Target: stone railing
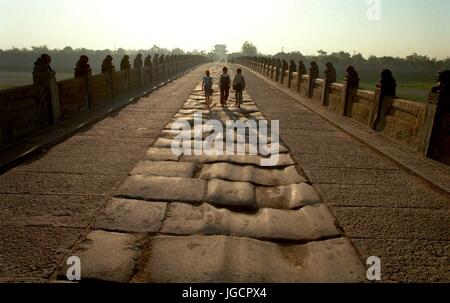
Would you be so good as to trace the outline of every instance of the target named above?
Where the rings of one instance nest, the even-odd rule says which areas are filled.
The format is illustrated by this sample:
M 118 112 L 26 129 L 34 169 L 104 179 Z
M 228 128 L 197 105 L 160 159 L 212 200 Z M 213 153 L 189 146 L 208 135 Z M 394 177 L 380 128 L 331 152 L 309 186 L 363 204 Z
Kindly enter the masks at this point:
M 326 69 L 323 78 L 319 78 L 319 72 L 317 67 L 312 66 L 308 72 L 301 61 L 297 63 L 291 60 L 290 64 L 283 60 L 264 57 L 241 57 L 233 60 L 233 62 L 247 67 L 291 90 L 303 97 L 312 99 L 330 110 L 360 123 L 366 127 L 379 132 L 393 141 L 401 143 L 418 152 L 450 165 L 450 117 L 449 110 L 450 98 L 449 71 L 441 72 L 438 86 L 434 88 L 427 103 L 405 100 L 391 96 L 386 85 L 378 84 L 375 91 L 359 90 L 359 80 L 356 73 L 347 71 L 347 76 L 343 83 L 336 83 L 336 73 L 331 63 Z
M 33 74 L 33 85 L 22 86 L 0 91 L 0 150 L 9 146 L 34 133 L 45 131 L 48 127 L 59 123 L 95 109 L 99 109 L 118 100 L 122 97 L 141 92 L 159 85 L 203 63 L 209 62 L 208 58 L 201 56 L 184 55 L 176 56 L 161 56 L 155 55 L 152 59 L 149 55 L 144 62 L 135 60 L 133 69 L 130 64 L 122 66 L 118 72 L 112 64 L 112 57 L 109 63 L 109 67 L 104 63 L 101 74 L 92 75 L 87 61 L 82 64 L 77 63 L 75 78 L 56 82 L 55 73 L 50 67 L 50 61 L 44 62 L 42 55 L 36 62 Z

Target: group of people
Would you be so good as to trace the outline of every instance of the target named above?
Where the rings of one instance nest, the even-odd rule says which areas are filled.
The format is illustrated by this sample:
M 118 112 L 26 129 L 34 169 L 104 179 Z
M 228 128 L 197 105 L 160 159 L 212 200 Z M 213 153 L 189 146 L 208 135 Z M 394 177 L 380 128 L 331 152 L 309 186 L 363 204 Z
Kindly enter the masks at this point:
M 228 73 L 228 68 L 224 67 L 221 74 L 219 82 L 220 94 L 221 95 L 220 100 L 221 105 L 225 106 L 227 102 L 229 97 L 229 92 L 232 87 L 235 92 L 236 101 L 236 105 L 239 109 L 243 101 L 243 91 L 245 90 L 246 86 L 245 78 L 242 74 L 242 69 L 238 69 L 233 81 Z M 206 105 L 210 108 L 212 100 L 211 98 L 214 93 L 213 84 L 214 84 L 213 79 L 209 70 L 207 70 L 204 77 L 203 76 L 202 89 L 205 94 Z

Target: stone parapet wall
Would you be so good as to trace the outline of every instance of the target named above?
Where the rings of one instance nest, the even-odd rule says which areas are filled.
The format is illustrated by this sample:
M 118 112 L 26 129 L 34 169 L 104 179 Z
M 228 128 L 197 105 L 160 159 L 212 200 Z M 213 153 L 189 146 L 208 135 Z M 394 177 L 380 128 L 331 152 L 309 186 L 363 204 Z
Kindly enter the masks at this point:
M 0 150 L 19 142 L 25 137 L 31 135 L 59 122 L 71 119 L 96 108 L 100 108 L 107 105 L 115 100 L 124 96 L 147 88 L 151 88 L 164 82 L 175 76 L 185 72 L 192 68 L 209 61 L 207 57 L 187 55 L 183 56 L 168 56 L 165 63 L 155 64 L 150 67 L 107 72 L 95 75 L 88 73 L 84 76 L 56 82 L 55 73 L 50 70 L 46 72 L 39 72 L 34 75 L 34 85 L 21 86 L 0 91 Z
M 299 62 L 303 72 L 294 72 L 287 76 L 290 81 L 289 85 L 279 77 L 278 82 L 275 76 L 276 72 L 271 73 L 278 67 L 267 64 L 262 68 L 256 70 L 266 77 L 297 93 L 302 97 L 309 98 L 322 104 L 330 110 L 360 123 L 366 127 L 377 131 L 392 140 L 407 146 L 418 152 L 425 153 L 429 149 L 430 129 L 432 129 L 433 122 L 430 117 L 435 117 L 430 111 L 431 107 L 424 103 L 389 97 L 382 97 L 380 86 L 374 91 L 363 90 L 347 85 L 347 79 L 343 84 L 334 82 L 330 79 L 336 80 L 335 73 L 332 63 L 323 78 L 317 77 L 317 70 L 310 69 L 309 73 L 304 70 L 303 62 Z M 243 57 L 233 60 L 237 63 L 255 70 L 252 66 L 258 66 L 257 62 L 251 61 L 265 60 L 269 62 L 277 62 L 273 60 Z M 386 115 L 382 115 L 382 102 L 389 105 Z M 381 116 L 384 120 L 381 129 L 378 122 Z

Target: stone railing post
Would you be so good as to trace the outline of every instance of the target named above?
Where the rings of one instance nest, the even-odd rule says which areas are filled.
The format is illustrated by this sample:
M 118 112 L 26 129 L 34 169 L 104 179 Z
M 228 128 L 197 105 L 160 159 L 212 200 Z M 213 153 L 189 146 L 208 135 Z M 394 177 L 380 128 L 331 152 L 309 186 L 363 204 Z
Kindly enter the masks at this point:
M 287 71 L 288 71 L 288 65 L 287 61 L 283 59 L 282 62 L 281 68 L 281 72 L 280 81 L 281 85 L 284 85 L 285 80 Z
M 144 63 L 145 70 L 147 83 L 146 84 L 146 85 L 150 85 L 153 81 L 153 77 L 152 72 L 153 74 L 152 67 L 152 59 L 151 55 L 148 55 L 145 60 Z
M 59 94 L 58 85 L 56 79 L 56 74 L 54 71 L 42 72 L 35 71 L 33 74 L 33 83 L 37 92 L 43 92 L 48 89 L 50 95 L 53 119 L 54 124 L 58 123 L 61 117 L 61 108 Z
M 153 78 L 155 82 L 159 82 L 161 80 L 160 73 L 160 61 L 158 53 L 153 56 Z
M 276 61 L 275 78 L 275 82 L 279 82 L 280 80 L 280 75 L 282 63 L 280 59 L 277 59 Z
M 348 66 L 346 70 L 347 74 L 343 83 L 342 98 L 342 108 L 337 112 L 342 115 L 351 116 L 353 108 L 352 108 L 354 96 L 355 96 L 359 88 L 359 84 L 360 80 L 356 71 L 353 66 Z
M 428 156 L 429 154 L 433 129 L 435 125 L 436 117 L 437 110 L 440 97 L 439 93 L 430 92 L 428 97 L 426 109 L 426 113 L 424 126 L 422 132 L 421 140 L 419 148 L 419 152 L 421 152 L 424 156 Z
M 275 71 L 276 67 L 276 60 L 273 58 L 272 57 L 271 63 L 270 78 L 272 80 L 274 80 Z
M 164 81 L 165 81 L 167 77 L 166 70 L 167 72 L 166 65 L 166 58 L 163 54 L 160 58 L 160 73 L 163 80 Z
M 291 60 L 290 63 L 289 68 L 288 83 L 288 87 L 291 88 L 292 86 L 293 75 L 296 71 L 297 73 L 297 68 L 296 64 L 294 60 Z
M 303 62 L 304 61 L 299 61 L 298 70 L 298 79 L 297 88 L 297 92 L 300 92 L 300 89 L 302 80 L 302 76 L 306 74 L 306 68 Z
M 262 64 L 262 69 L 261 73 L 264 77 L 266 75 L 267 63 L 267 59 L 266 57 L 262 57 L 262 59 L 263 63 L 262 61 L 263 66 Z
M 450 165 L 450 70 L 448 70 L 439 72 L 438 79 L 439 84 L 433 88 L 429 95 L 426 109 L 426 113 L 419 146 L 419 152 L 426 156 Z
M 319 68 L 316 62 L 311 62 L 310 70 L 309 71 L 309 75 L 308 92 L 307 94 L 308 98 L 312 98 L 313 97 L 315 81 L 319 76 Z
M 332 83 L 336 82 L 337 78 L 336 71 L 332 63 L 327 63 L 326 65 L 326 69 L 324 73 L 324 80 L 322 94 L 322 99 L 321 101 L 323 105 L 328 106 L 329 104 L 328 95 L 330 91 Z
M 386 119 L 387 113 L 396 95 L 396 82 L 390 70 L 384 70 L 381 74 L 381 81 L 377 85 L 375 92 L 375 96 L 374 101 L 371 112 L 369 122 L 369 127 L 374 130 L 378 131 L 382 131 L 386 123 Z
M 381 85 L 378 84 L 375 90 L 375 95 L 374 100 L 371 111 L 370 116 L 369 122 L 369 126 L 371 129 L 375 129 L 376 128 L 375 125 L 378 118 L 379 107 L 382 102 L 382 100 L 381 93 L 382 89 Z

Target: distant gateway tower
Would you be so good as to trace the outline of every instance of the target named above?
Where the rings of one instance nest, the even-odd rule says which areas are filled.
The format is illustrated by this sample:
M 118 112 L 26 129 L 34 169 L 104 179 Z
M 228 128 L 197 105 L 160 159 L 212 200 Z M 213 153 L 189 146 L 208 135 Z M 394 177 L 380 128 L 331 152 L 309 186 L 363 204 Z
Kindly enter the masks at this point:
M 226 60 L 227 58 L 227 53 L 228 53 L 226 45 L 222 44 L 216 44 L 214 48 L 214 53 L 216 57 L 217 60 Z

